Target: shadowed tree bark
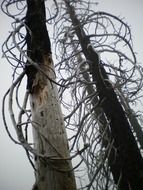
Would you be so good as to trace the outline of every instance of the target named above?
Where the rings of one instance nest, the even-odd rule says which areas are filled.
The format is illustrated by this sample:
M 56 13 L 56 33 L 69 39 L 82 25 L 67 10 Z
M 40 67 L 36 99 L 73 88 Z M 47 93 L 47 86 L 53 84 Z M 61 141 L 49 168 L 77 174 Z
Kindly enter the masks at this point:
M 75 31 L 82 49 L 84 55 L 86 59 L 90 64 L 89 66 L 93 81 L 96 83 L 98 94 L 100 100 L 100 104 L 110 124 L 111 138 L 113 142 L 114 152 L 112 150 L 110 157 L 109 155 L 109 160 L 110 166 L 113 176 L 115 183 L 118 184 L 120 189 L 134 189 L 134 190 L 143 188 L 143 160 L 134 137 L 129 123 L 127 119 L 124 111 L 121 105 L 118 100 L 117 96 L 114 91 L 104 68 L 96 51 L 92 46 L 90 41 L 82 27 L 78 19 L 74 10 L 74 7 L 70 5 L 70 1 L 64 0 L 67 8 L 68 13 L 74 27 L 75 27 Z

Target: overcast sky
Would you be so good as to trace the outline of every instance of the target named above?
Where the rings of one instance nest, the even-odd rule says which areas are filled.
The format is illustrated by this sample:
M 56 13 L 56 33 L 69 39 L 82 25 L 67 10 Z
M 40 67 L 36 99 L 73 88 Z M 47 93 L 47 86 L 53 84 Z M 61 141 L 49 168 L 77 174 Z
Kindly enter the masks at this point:
M 7 135 L 4 128 L 2 120 L 1 113 L 0 114 L 0 190 L 30 190 L 32 185 L 34 182 L 34 175 L 31 166 L 28 161 L 24 151 L 22 148 L 12 142 Z M 131 26 L 133 36 L 134 44 L 134 48 L 137 53 L 138 60 L 143 63 L 142 58 L 143 60 L 143 25 L 142 27 L 143 13 L 142 9 L 143 7 L 143 0 L 99 0 L 98 10 L 106 11 L 122 18 L 124 17 L 129 25 Z M 1 59 L 2 55 L 0 51 L 0 62 L 1 66 L 0 75 L 0 90 L 1 94 L 0 99 L 0 106 L 1 108 L 2 97 L 9 86 L 10 86 L 12 73 L 12 69 L 4 59 Z M 10 22 L 8 18 L 0 11 L 0 22 L 1 26 L 0 33 L 0 47 L 8 35 L 8 31 L 10 31 Z M 97 0 L 92 0 L 95 1 Z

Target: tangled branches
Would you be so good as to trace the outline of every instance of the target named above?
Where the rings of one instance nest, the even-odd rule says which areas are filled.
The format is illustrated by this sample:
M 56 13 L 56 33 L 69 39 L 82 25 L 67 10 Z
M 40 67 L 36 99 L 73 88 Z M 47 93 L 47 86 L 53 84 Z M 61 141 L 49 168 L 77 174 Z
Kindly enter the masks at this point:
M 31 160 L 31 156 L 28 152 L 34 153 L 34 151 L 32 147 L 32 143 L 28 137 L 28 125 L 30 124 L 31 118 L 30 120 L 31 114 L 29 108 L 27 108 L 28 96 L 28 92 L 26 91 L 25 95 L 20 94 L 21 86 L 24 80 L 25 73 L 24 69 L 26 61 L 26 53 L 25 32 L 25 28 L 24 17 L 22 17 L 26 10 L 26 6 L 25 1 L 14 1 L 8 0 L 10 1 L 3 1 L 1 5 L 1 7 L 2 11 L 14 20 L 11 25 L 12 25 L 12 30 L 4 43 L 2 47 L 3 56 L 13 68 L 14 69 L 13 76 L 13 81 L 11 86 L 6 93 L 3 99 L 3 108 L 2 112 L 3 114 L 3 118 L 6 130 L 10 138 L 16 143 L 22 145 L 25 149 L 28 155 L 28 157 L 33 166 L 34 166 Z M 8 115 L 6 113 L 7 105 L 9 109 L 10 117 L 15 130 L 17 135 L 17 140 L 13 137 L 10 131 L 9 126 L 7 119 Z M 23 121 L 23 118 L 25 118 L 25 121 Z M 18 112 L 17 116 L 16 118 L 16 114 Z M 7 104 L 7 100 L 8 102 L 8 106 Z M 15 104 L 14 106 L 13 104 L 14 102 Z M 16 109 L 15 105 L 17 105 Z
M 87 39 L 91 42 L 92 46 L 100 56 L 101 64 L 105 69 L 109 79 L 105 79 L 111 84 L 117 95 L 119 100 L 122 105 L 140 145 L 142 147 L 142 141 L 139 134 L 142 134 L 142 130 L 138 120 L 141 116 L 141 112 L 137 119 L 137 115 L 132 109 L 131 106 L 141 101 L 140 97 L 142 96 L 142 76 L 141 67 L 137 62 L 135 52 L 133 51 L 132 38 L 130 28 L 122 19 L 108 13 L 101 11 L 96 13 L 96 2 L 93 9 L 93 4 L 82 1 L 69 1 L 70 6 L 73 6 L 76 13 L 76 16 L 69 13 L 69 10 L 66 5 L 66 0 L 61 4 L 60 14 L 56 22 L 54 33 L 56 58 L 60 61 L 56 65 L 60 83 L 65 85 L 67 88 L 59 88 L 63 108 L 66 114 L 65 121 L 67 129 L 71 131 L 69 140 L 71 147 L 71 151 L 78 151 L 78 150 L 82 144 L 88 144 L 89 148 L 78 158 L 85 162 L 82 166 L 85 172 L 78 173 L 78 177 L 81 175 L 80 181 L 82 185 L 89 189 L 99 189 L 116 188 L 113 183 L 109 167 L 108 159 L 113 143 L 110 138 L 110 122 L 108 122 L 101 107 L 102 103 L 99 100 L 96 85 L 92 80 L 91 74 L 90 61 L 86 60 L 81 47 L 81 43 Z M 76 31 L 81 31 L 80 36 L 81 42 L 77 37 Z M 81 21 L 77 25 L 76 17 Z M 86 180 L 86 186 L 83 182 L 88 178 L 89 184 Z M 137 123 L 134 125 L 133 119 Z M 138 128 L 140 132 L 138 134 Z
M 58 83 L 49 78 L 49 80 L 59 85 L 59 93 L 65 117 L 64 118 L 69 140 L 71 155 L 70 160 L 72 158 L 79 189 L 117 189 L 118 184 L 115 186 L 110 170 L 108 159 L 111 150 L 114 149 L 113 142 L 110 136 L 110 123 L 103 112 L 96 85 L 91 76 L 92 70 L 90 64 L 90 60 L 86 60 L 81 47 L 81 43 L 76 34 L 77 27 L 81 29 L 81 40 L 89 40 L 92 46 L 100 56 L 101 64 L 104 67 L 109 78 L 104 81 L 110 83 L 116 93 L 121 104 L 136 135 L 139 144 L 143 149 L 142 132 L 138 118 L 142 117 L 140 113 L 133 112 L 131 106 L 141 101 L 142 91 L 142 77 L 141 66 L 137 63 L 135 51 L 133 51 L 132 38 L 130 28 L 122 19 L 108 13 L 102 11 L 96 12 L 97 3 L 87 2 L 82 0 L 78 1 L 68 1 L 74 7 L 78 20 L 80 20 L 79 25 L 74 25 L 69 15 L 65 0 L 58 3 L 54 0 L 55 5 L 54 14 L 50 12 L 49 6 L 47 10 L 48 16 L 45 22 L 52 24 L 54 23 L 53 47 L 55 48 L 55 53 L 57 61 L 56 68 L 57 71 Z M 32 140 L 29 136 L 32 127 L 31 111 L 29 108 L 28 96 L 30 92 L 26 91 L 25 96 L 21 96 L 20 88 L 25 81 L 25 67 L 27 61 L 38 70 L 45 75 L 44 71 L 39 68 L 37 63 L 33 61 L 27 56 L 25 39 L 26 37 L 26 30 L 30 31 L 25 22 L 26 5 L 24 0 L 4 0 L 1 7 L 4 12 L 15 21 L 12 24 L 13 31 L 9 35 L 4 44 L 2 49 L 3 55 L 14 69 L 12 85 L 6 93 L 3 100 L 3 118 L 5 126 L 9 136 L 14 142 L 23 146 L 27 153 L 30 161 L 34 168 L 33 160 L 31 159 L 33 154 L 40 157 L 46 156 L 39 153 L 34 149 Z M 11 134 L 6 119 L 6 101 L 7 97 L 9 106 L 11 120 L 16 132 L 18 141 L 14 139 Z M 13 102 L 17 104 L 16 113 L 13 107 Z
M 13 19 L 12 25 L 12 30 L 2 46 L 2 50 L 3 56 L 12 67 L 14 71 L 13 72 L 13 78 L 12 83 L 10 87 L 4 96 L 3 101 L 3 106 L 2 111 L 4 124 L 7 132 L 12 141 L 17 144 L 23 146 L 34 169 L 35 167 L 33 161 L 33 155 L 43 158 L 46 156 L 37 152 L 34 148 L 33 140 L 31 135 L 32 131 L 33 122 L 31 116 L 31 112 L 29 102 L 29 90 L 24 90 L 23 87 L 26 86 L 26 69 L 27 64 L 32 66 L 36 69 L 43 75 L 47 77 L 52 83 L 57 83 L 49 78 L 43 70 L 39 67 L 38 63 L 34 61 L 29 57 L 27 52 L 26 35 L 27 30 L 32 35 L 30 30 L 26 23 L 26 17 L 25 17 L 27 9 L 27 5 L 25 0 L 4 0 L 1 4 L 1 8 L 4 13 L 9 17 Z M 11 133 L 9 126 L 10 125 L 8 121 L 7 107 L 8 107 L 11 121 L 17 136 L 17 140 Z M 55 14 L 51 14 L 51 13 L 47 7 L 47 18 L 45 22 L 50 23 L 53 18 L 57 16 L 57 5 L 56 8 Z M 54 1 L 54 2 L 56 6 L 56 1 Z

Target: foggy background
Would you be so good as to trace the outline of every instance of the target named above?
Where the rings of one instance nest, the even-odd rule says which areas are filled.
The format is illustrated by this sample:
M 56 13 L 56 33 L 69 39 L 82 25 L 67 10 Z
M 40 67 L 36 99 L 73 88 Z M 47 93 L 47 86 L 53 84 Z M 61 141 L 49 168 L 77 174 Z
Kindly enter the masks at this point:
M 30 190 L 34 182 L 34 172 L 26 156 L 25 152 L 22 147 L 13 143 L 9 138 L 5 130 L 2 119 L 1 112 L 0 113 L 0 190 Z M 96 8 L 101 11 L 105 11 L 120 17 L 121 18 L 125 18 L 125 20 L 131 27 L 132 34 L 134 46 L 134 51 L 137 52 L 137 57 L 138 61 L 143 63 L 143 27 L 142 23 L 143 17 L 143 10 L 142 12 L 143 5 L 143 1 L 141 0 L 100 0 L 98 1 L 94 0 L 92 1 L 99 2 L 99 4 Z M 13 70 L 12 70 L 10 65 L 6 61 L 6 60 L 1 58 L 2 54 L 0 50 L 0 106 L 0 110 L 2 106 L 2 98 L 4 94 L 9 87 L 11 83 L 12 75 Z M 11 20 L 7 16 L 3 14 L 0 9 L 0 47 L 7 37 L 11 28 L 11 24 L 10 26 Z M 11 128 L 14 132 L 12 125 Z M 1 4 L 2 0 L 0 0 Z M 51 1 L 53 0 L 48 0 Z

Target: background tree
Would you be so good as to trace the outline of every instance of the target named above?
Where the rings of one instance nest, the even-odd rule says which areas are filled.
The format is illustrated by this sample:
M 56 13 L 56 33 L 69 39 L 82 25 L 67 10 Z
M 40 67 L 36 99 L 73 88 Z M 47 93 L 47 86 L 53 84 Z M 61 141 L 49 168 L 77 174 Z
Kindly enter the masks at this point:
M 22 18 L 19 16 L 24 14 L 27 9 L 25 1 L 20 0 L 18 1 L 3 1 L 2 8 L 5 13 L 14 19 L 13 27 L 13 31 L 4 44 L 3 48 L 3 52 L 8 61 L 14 68 L 14 80 L 17 76 L 17 73 L 22 72 L 14 82 L 4 97 L 3 106 L 3 117 L 7 132 L 13 141 L 23 146 L 33 167 L 36 172 L 36 183 L 34 188 L 43 189 L 63 189 L 65 183 L 66 189 L 75 188 L 74 179 L 71 174 L 70 183 L 66 171 L 71 172 L 71 165 L 69 160 L 73 160 L 74 169 L 78 188 L 83 189 L 120 189 L 142 189 L 142 158 L 138 147 L 142 146 L 142 131 L 138 120 L 142 116 L 131 109 L 132 105 L 140 100 L 142 81 L 141 67 L 137 63 L 135 54 L 132 48 L 132 42 L 130 30 L 127 24 L 120 19 L 108 13 L 102 12 L 95 12 L 96 7 L 96 3 L 80 1 L 69 1 L 63 0 L 59 4 L 55 1 L 56 12 L 47 11 L 47 19 L 45 16 L 43 1 L 27 1 L 28 5 L 28 11 L 26 17 Z M 59 61 L 56 65 L 56 73 L 59 79 L 58 83 L 55 82 L 55 73 L 52 65 L 51 52 L 48 36 L 45 25 L 46 22 L 54 25 L 54 38 L 53 45 L 55 48 L 56 57 Z M 9 95 L 9 108 L 12 121 L 17 133 L 18 142 L 12 137 L 6 122 L 5 111 L 5 104 L 8 93 Z M 71 157 L 69 157 L 69 153 L 67 148 L 66 139 L 59 103 L 55 104 L 57 100 L 56 83 L 59 87 L 59 92 L 63 110 L 65 115 L 64 119 L 68 136 Z M 19 94 L 24 77 L 27 74 L 28 79 L 27 90 L 22 107 Z M 12 102 L 17 103 L 19 110 L 18 119 L 16 122 L 16 113 L 12 106 Z M 29 137 L 31 126 L 34 128 L 34 146 Z M 60 124 L 61 128 L 53 131 L 47 126 L 56 126 Z M 31 110 L 28 105 L 28 95 L 30 91 Z M 63 143 L 60 147 L 59 135 L 63 139 Z M 11 10 L 19 11 L 14 15 L 11 12 Z M 136 132 L 135 136 L 137 140 L 136 142 L 132 132 Z M 36 160 L 33 163 L 33 154 Z M 49 1 L 45 6 L 49 7 Z M 50 107 L 49 111 L 46 107 Z
M 62 22 L 59 18 L 59 26 L 62 23 L 61 31 L 58 25 L 58 36 L 62 36 L 57 40 L 57 44 L 60 43 L 61 48 L 64 52 L 61 60 L 67 60 L 65 64 L 61 61 L 59 65 L 59 70 L 64 67 L 68 73 L 70 69 L 70 72 L 71 77 L 63 81 L 65 83 L 72 84 L 76 75 L 78 78 L 75 83 L 75 87 L 73 87 L 75 94 L 75 102 L 74 104 L 79 106 L 73 109 L 79 109 L 79 117 L 83 123 L 82 119 L 86 120 L 86 117 L 82 117 L 81 110 L 81 99 L 83 99 L 85 105 L 85 99 L 89 102 L 95 102 L 93 107 L 90 108 L 92 114 L 96 104 L 96 110 L 102 109 L 102 110 L 105 115 L 107 124 L 104 127 L 104 133 L 108 129 L 108 145 L 110 142 L 111 148 L 107 150 L 107 144 L 102 148 L 106 148 L 106 152 L 108 151 L 108 164 L 112 173 L 116 185 L 121 189 L 138 189 L 142 188 L 142 178 L 140 174 L 142 173 L 142 158 L 136 142 L 132 132 L 132 127 L 133 127 L 141 146 L 142 142 L 139 134 L 142 136 L 142 131 L 138 122 L 136 124 L 132 121 L 137 121 L 129 105 L 132 96 L 134 98 L 142 86 L 142 75 L 140 79 L 134 78 L 136 72 L 139 73 L 137 76 L 141 75 L 140 67 L 136 65 L 136 58 L 132 48 L 131 41 L 130 28 L 120 19 L 110 14 L 103 12 L 95 12 L 91 9 L 86 9 L 89 5 L 88 3 L 81 1 L 79 3 L 67 1 L 65 0 L 62 11 L 66 10 Z M 81 90 L 87 81 L 89 90 L 89 85 L 95 85 L 94 89 L 96 89 L 91 100 L 91 96 L 87 98 L 89 94 L 87 89 Z M 109 52 L 115 54 L 114 58 L 116 61 L 114 64 L 109 62 L 108 60 L 104 61 L 106 57 L 107 60 L 109 56 Z M 91 75 L 91 81 L 87 80 L 83 80 L 83 73 L 87 72 L 87 67 Z M 120 50 L 122 46 L 126 46 L 127 55 Z M 84 57 L 85 61 L 80 60 L 76 61 L 78 54 L 83 57 Z M 93 178 L 100 178 L 95 169 L 95 174 Z M 104 123 L 103 118 L 99 118 L 100 123 Z M 73 47 L 73 43 L 75 44 L 73 54 L 71 55 Z M 98 153 L 98 145 L 97 147 L 96 154 Z M 80 90 L 76 91 L 78 86 Z M 86 102 L 86 108 L 89 108 Z M 83 66 L 82 70 L 78 69 Z M 75 69 L 78 74 L 74 73 Z M 106 176 L 107 172 L 102 175 Z M 90 128 L 88 124 L 88 132 Z M 68 35 L 63 35 L 64 32 Z M 87 125 L 87 120 L 84 124 Z M 100 53 L 100 59 L 98 53 Z M 135 91 L 133 93 L 133 87 Z M 85 140 L 85 134 L 84 136 L 84 142 Z M 108 174 L 106 180 L 109 177 Z M 127 56 L 128 54 L 131 58 Z M 61 67 L 61 62 L 63 63 Z M 140 133 L 138 133 L 138 128 Z

